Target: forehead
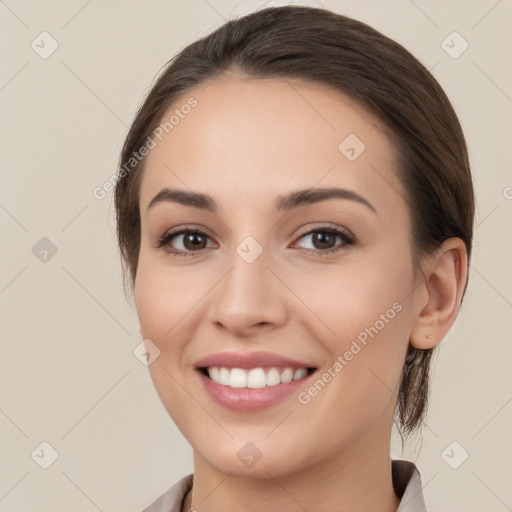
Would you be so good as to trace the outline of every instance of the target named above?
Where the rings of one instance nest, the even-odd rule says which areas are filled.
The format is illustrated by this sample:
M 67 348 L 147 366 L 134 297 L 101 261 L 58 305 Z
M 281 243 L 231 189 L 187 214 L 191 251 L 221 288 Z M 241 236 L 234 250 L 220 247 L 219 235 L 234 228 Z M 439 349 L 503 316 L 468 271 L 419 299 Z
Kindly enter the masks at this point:
M 325 86 L 284 78 L 266 79 L 235 76 L 223 76 L 206 85 L 199 86 L 182 95 L 163 116 L 162 124 L 173 116 L 173 124 L 169 125 L 147 157 L 140 192 L 142 209 L 162 187 L 187 188 L 212 195 L 232 204 L 236 198 L 244 198 L 246 206 L 251 201 L 271 204 L 268 199 L 295 189 L 318 186 L 341 186 L 369 194 L 375 202 L 396 201 L 400 186 L 395 171 L 396 161 L 393 147 L 382 125 L 374 115 L 346 95 Z M 191 103 L 191 98 L 196 103 L 193 108 L 180 108 Z

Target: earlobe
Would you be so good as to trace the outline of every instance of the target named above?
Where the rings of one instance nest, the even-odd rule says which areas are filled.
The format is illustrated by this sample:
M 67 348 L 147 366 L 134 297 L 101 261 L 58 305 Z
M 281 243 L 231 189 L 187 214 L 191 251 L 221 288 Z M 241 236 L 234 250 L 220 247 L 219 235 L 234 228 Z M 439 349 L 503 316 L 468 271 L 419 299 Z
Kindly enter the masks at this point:
M 467 277 L 467 252 L 464 242 L 458 238 L 450 238 L 443 243 L 424 269 L 426 277 L 416 291 L 419 299 L 417 315 L 411 334 L 410 342 L 412 346 L 418 349 L 428 349 L 437 345 L 449 331 L 456 319 Z

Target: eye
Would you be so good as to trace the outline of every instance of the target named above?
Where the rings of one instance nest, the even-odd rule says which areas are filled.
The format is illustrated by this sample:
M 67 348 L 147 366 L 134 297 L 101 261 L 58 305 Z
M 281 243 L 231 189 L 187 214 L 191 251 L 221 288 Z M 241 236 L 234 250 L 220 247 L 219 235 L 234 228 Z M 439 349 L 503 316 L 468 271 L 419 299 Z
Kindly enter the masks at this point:
M 175 231 L 166 233 L 161 237 L 159 239 L 155 245 L 156 248 L 165 248 L 165 251 L 175 256 L 191 256 L 197 254 L 197 252 L 212 246 L 207 244 L 210 238 L 206 233 L 198 229 L 183 228 Z
M 301 236 L 299 240 L 309 240 L 309 247 L 305 247 L 305 252 L 321 256 L 330 254 L 342 250 L 345 246 L 355 244 L 355 239 L 353 235 L 344 229 L 332 226 L 323 226 L 309 231 Z M 335 244 L 338 239 L 342 243 Z
M 215 247 L 215 244 L 207 245 L 211 239 L 205 232 L 199 229 L 185 227 L 165 234 L 159 238 L 154 247 L 159 248 L 163 248 L 166 252 L 175 256 L 192 256 L 209 247 Z M 300 236 L 299 240 L 309 239 L 311 247 L 302 248 L 307 253 L 323 256 L 342 250 L 346 245 L 352 245 L 356 243 L 354 236 L 349 232 L 341 228 L 330 225 L 320 227 L 309 231 Z M 335 243 L 338 239 L 339 243 Z

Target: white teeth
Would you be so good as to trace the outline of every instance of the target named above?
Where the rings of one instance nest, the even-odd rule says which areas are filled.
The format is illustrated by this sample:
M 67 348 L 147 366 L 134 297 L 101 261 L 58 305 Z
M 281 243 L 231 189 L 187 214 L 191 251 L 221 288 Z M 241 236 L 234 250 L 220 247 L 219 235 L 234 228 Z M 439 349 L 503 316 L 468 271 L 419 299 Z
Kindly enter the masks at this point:
M 235 387 L 240 388 L 247 387 L 247 372 L 242 369 L 237 368 L 233 368 L 230 374 L 229 387 Z
M 266 385 L 269 386 L 273 386 L 278 384 L 281 382 L 280 378 L 280 374 L 277 368 L 271 368 L 268 372 L 266 376 Z
M 229 385 L 230 379 L 230 371 L 226 368 L 220 368 L 219 373 L 219 378 L 217 382 L 220 384 L 225 385 Z
M 286 368 L 281 374 L 281 382 L 286 383 L 291 382 L 293 379 L 294 372 L 293 371 L 291 368 Z
M 207 369 L 209 370 L 208 371 L 210 378 L 216 382 L 218 382 L 220 379 L 220 375 L 219 377 L 220 372 L 218 367 L 211 367 Z
M 307 374 L 307 370 L 306 368 L 302 368 L 296 370 L 293 376 L 293 380 L 298 380 L 306 376 Z
M 252 388 L 261 388 L 266 386 L 266 378 L 264 370 L 261 368 L 256 368 L 250 370 L 247 374 L 247 387 Z
M 255 368 L 248 370 L 237 368 L 230 369 L 223 367 L 207 367 L 209 377 L 216 383 L 236 388 L 262 388 L 266 386 L 274 386 L 279 384 L 301 379 L 307 375 L 307 368 L 301 368 L 294 371 L 292 368 L 286 368 L 281 371 L 274 367 L 265 372 L 263 368 Z

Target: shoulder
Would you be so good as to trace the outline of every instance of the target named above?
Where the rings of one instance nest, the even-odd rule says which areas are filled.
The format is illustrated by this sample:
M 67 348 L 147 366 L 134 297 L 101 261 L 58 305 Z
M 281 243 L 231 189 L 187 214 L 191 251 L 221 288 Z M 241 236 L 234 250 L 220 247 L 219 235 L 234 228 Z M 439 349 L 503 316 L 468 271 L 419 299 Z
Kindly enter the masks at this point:
M 180 512 L 183 499 L 192 486 L 193 480 L 193 474 L 191 473 L 178 481 L 142 511 L 145 512 Z

